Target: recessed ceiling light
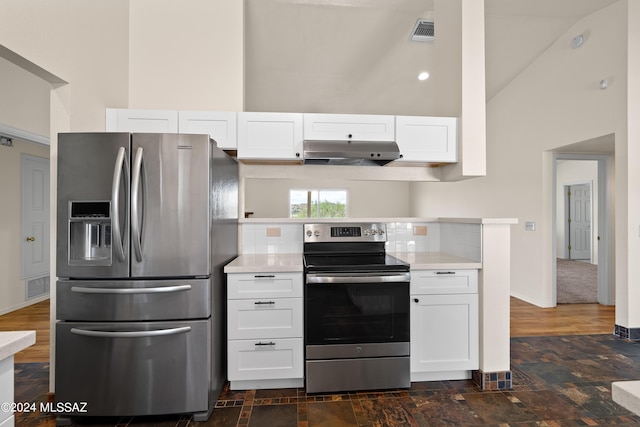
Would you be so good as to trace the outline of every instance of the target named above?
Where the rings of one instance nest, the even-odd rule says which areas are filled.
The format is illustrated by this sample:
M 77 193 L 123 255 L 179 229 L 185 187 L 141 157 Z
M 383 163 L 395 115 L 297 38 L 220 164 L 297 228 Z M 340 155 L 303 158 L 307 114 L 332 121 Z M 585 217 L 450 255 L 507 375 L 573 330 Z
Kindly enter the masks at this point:
M 418 79 L 422 81 L 427 80 L 429 77 L 430 76 L 428 72 L 424 71 L 418 75 Z

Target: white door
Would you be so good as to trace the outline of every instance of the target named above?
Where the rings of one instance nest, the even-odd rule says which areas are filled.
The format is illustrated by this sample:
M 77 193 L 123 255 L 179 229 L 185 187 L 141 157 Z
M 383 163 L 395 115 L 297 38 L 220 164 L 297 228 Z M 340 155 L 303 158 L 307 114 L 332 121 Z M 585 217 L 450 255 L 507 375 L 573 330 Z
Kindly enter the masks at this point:
M 579 185 L 573 185 L 569 186 L 569 218 L 568 222 L 569 232 L 569 259 L 580 259 L 590 260 L 591 256 L 591 191 L 590 184 L 581 184 Z
M 23 155 L 21 159 L 21 191 L 22 195 L 21 212 L 22 221 L 21 226 L 22 273 L 24 278 L 49 275 L 49 256 L 50 228 L 49 199 L 50 195 L 49 186 L 49 159 Z

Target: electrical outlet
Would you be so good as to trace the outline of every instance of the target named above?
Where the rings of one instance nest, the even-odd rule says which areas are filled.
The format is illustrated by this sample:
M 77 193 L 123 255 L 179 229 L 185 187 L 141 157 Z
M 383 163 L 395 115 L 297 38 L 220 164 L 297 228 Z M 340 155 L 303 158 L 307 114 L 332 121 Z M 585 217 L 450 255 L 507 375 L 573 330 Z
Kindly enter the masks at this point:
M 427 226 L 414 226 L 413 229 L 413 234 L 416 236 L 426 236 L 427 234 Z
M 526 221 L 525 224 L 525 230 L 528 231 L 535 231 L 536 227 L 536 223 L 532 221 Z
M 279 227 L 269 227 L 266 229 L 267 237 L 281 237 L 281 228 Z

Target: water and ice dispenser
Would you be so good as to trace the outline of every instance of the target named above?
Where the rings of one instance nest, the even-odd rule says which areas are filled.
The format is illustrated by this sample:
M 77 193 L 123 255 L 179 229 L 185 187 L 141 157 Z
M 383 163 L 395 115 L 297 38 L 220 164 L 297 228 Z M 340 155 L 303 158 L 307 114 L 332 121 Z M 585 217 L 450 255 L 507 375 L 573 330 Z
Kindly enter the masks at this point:
M 112 260 L 111 241 L 110 201 L 71 201 L 69 208 L 69 265 L 83 266 L 100 265 L 111 265 Z

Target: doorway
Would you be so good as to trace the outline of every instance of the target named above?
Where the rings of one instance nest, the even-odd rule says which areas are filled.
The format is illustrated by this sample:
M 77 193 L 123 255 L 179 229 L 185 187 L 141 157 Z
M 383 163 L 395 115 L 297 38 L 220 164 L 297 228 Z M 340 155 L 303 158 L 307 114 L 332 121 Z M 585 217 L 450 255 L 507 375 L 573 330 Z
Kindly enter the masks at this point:
M 604 305 L 615 305 L 615 293 L 613 275 L 613 195 L 609 183 L 613 181 L 612 154 L 578 154 L 568 153 L 554 153 L 553 181 L 554 189 L 553 228 L 555 236 L 553 251 L 553 295 L 554 303 L 598 303 Z M 570 281 L 568 286 L 575 294 L 569 296 L 569 300 L 565 300 L 563 292 L 566 280 Z M 591 283 L 590 287 L 579 289 L 574 287 Z M 587 298 L 586 292 L 592 292 Z

